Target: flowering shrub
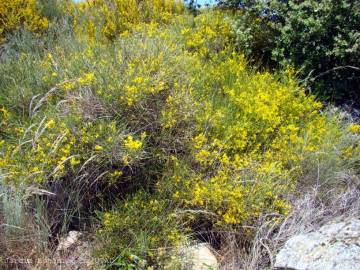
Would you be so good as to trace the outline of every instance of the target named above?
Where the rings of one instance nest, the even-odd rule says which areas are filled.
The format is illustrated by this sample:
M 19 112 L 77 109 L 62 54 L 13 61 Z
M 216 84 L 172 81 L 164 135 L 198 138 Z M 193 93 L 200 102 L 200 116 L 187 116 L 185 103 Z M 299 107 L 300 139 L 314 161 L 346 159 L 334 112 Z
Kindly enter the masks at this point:
M 5 0 L 0 2 L 0 42 L 4 40 L 6 35 L 19 28 L 22 27 L 32 32 L 40 32 L 48 28 L 49 23 L 47 18 L 43 17 L 41 14 L 37 4 L 38 4 L 36 0 Z
M 225 19 L 225 15 L 223 13 L 214 11 L 216 12 L 205 13 L 195 17 L 194 22 L 192 26 L 184 27 L 181 31 L 182 36 L 184 36 L 186 45 L 189 51 L 193 51 L 198 53 L 203 56 L 209 56 L 209 53 L 219 52 L 227 48 L 232 46 L 234 42 L 234 33 L 231 28 L 230 22 Z
M 24 141 L 21 146 L 14 149 L 10 148 L 11 152 L 2 161 L 5 167 L 11 168 L 11 173 L 8 174 L 5 180 L 13 184 L 36 183 L 43 183 L 52 179 L 63 179 L 74 175 L 78 172 L 86 170 L 89 174 L 90 170 L 95 178 L 101 175 L 109 181 L 117 176 L 121 176 L 124 167 L 133 165 L 135 161 L 141 159 L 141 153 L 140 149 L 142 145 L 142 141 L 137 141 L 136 154 L 133 149 L 129 150 L 126 144 L 130 135 L 126 138 L 126 134 L 121 134 L 122 129 L 119 130 L 115 122 L 105 122 L 99 121 L 86 123 L 85 125 L 81 125 L 81 118 L 76 116 L 63 122 L 61 119 L 43 119 L 38 126 L 30 127 L 24 135 Z
M 276 75 L 251 68 L 243 55 L 235 53 L 234 34 L 226 17 L 218 11 L 204 13 L 194 18 L 188 15 L 168 17 L 163 14 L 176 14 L 176 2 L 158 1 L 152 7 L 149 1 L 98 1 L 79 4 L 80 14 L 73 10 L 75 31 L 68 34 L 69 41 L 49 43 L 35 52 L 15 47 L 16 54 L 7 53 L 0 65 L 0 133 L 0 163 L 1 183 L 14 187 L 33 186 L 53 190 L 56 185 L 82 187 L 70 193 L 81 196 L 77 205 L 91 205 L 91 211 L 98 207 L 105 211 L 100 216 L 99 237 L 103 244 L 98 256 L 115 261 L 114 267 L 124 267 L 130 265 L 164 267 L 157 262 L 161 248 L 174 248 L 182 244 L 191 227 L 195 233 L 199 226 L 215 229 L 241 228 L 247 225 L 254 226 L 258 217 L 272 213 L 280 217 L 286 215 L 291 207 L 288 200 L 289 194 L 295 195 L 302 175 L 317 166 L 330 153 L 334 155 L 336 162 L 356 161 L 359 147 L 351 143 L 339 144 L 346 135 L 357 140 L 358 126 L 352 124 L 345 133 L 337 116 L 323 112 L 322 105 L 297 84 L 293 70 L 287 69 Z M 78 31 L 86 21 L 87 31 Z M 104 42 L 103 34 L 113 42 Z M 115 24 L 114 32 L 110 26 L 110 22 Z M 112 206 L 114 197 L 118 202 Z
M 165 200 L 151 196 L 143 192 L 139 192 L 119 205 L 116 205 L 113 210 L 107 212 L 102 215 L 102 228 L 98 231 L 98 235 L 104 239 L 103 246 L 100 251 L 101 257 L 105 259 L 116 258 L 112 266 L 116 269 L 120 266 L 135 265 L 140 268 L 144 268 L 150 266 L 168 269 L 174 269 L 174 262 L 171 262 L 170 257 L 169 249 L 183 244 L 186 239 L 182 230 L 184 230 L 170 203 Z
M 168 0 L 147 0 L 143 1 L 129 0 L 114 0 L 110 1 L 102 0 L 95 0 L 77 4 L 77 9 L 78 13 L 77 18 L 82 21 L 81 24 L 85 26 L 85 30 L 92 36 L 95 34 L 95 28 L 99 26 L 99 30 L 107 39 L 111 40 L 115 39 L 118 35 L 126 31 L 130 31 L 137 25 L 141 23 L 166 23 L 171 21 L 173 16 L 184 12 L 184 6 L 180 1 Z M 98 26 L 96 22 L 102 22 Z
M 296 185 L 295 179 L 302 173 L 301 165 L 304 160 L 324 147 L 326 143 L 324 139 L 339 136 L 327 118 L 319 114 L 320 104 L 311 97 L 307 97 L 292 78 L 291 73 L 280 82 L 268 73 L 254 73 L 248 70 L 243 57 L 232 56 L 207 65 L 205 77 L 206 84 L 199 87 L 195 95 L 196 103 L 199 107 L 195 114 L 196 122 L 196 130 L 193 139 L 190 163 L 175 157 L 171 162 L 171 171 L 165 180 L 165 189 L 169 189 L 169 185 L 176 185 L 173 198 L 189 207 L 204 210 L 212 215 L 208 218 L 220 225 L 248 222 L 267 211 L 286 214 L 289 209 L 286 199 L 289 192 L 293 191 Z M 160 191 L 163 184 L 159 182 Z M 218 91 L 213 93 L 215 86 Z M 212 95 L 212 100 L 207 99 Z

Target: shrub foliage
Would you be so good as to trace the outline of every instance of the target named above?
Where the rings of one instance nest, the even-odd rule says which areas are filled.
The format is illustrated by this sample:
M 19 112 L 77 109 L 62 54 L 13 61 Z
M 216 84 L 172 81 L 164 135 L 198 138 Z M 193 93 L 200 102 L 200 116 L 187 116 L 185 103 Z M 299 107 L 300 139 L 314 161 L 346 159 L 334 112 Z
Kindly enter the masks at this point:
M 322 98 L 334 101 L 352 101 L 359 102 L 359 86 L 360 70 L 358 64 L 360 60 L 360 40 L 359 36 L 360 18 L 360 6 L 358 1 L 350 0 L 335 1 L 329 0 L 316 1 L 312 0 L 300 1 L 219 1 L 222 6 L 243 10 L 236 19 L 234 24 L 241 49 L 245 49 L 245 52 L 261 52 L 267 65 L 269 61 L 266 52 L 272 51 L 272 59 L 276 61 L 282 66 L 292 65 L 301 70 L 301 76 L 308 79 L 308 85 Z M 258 49 L 259 43 L 252 40 L 263 40 Z M 247 25 L 242 24 L 253 16 Z M 257 31 L 260 27 L 263 31 Z
M 5 39 L 6 35 L 21 27 L 23 27 L 30 31 L 35 32 L 40 32 L 48 28 L 49 22 L 47 18 L 42 15 L 38 4 L 36 0 L 5 0 L 0 2 L 0 43 Z

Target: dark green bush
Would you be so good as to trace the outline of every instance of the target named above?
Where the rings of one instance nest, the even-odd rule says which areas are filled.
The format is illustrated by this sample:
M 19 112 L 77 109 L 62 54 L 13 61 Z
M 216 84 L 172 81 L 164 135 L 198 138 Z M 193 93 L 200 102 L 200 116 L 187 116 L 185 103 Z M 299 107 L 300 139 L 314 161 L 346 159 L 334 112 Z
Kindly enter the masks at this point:
M 246 57 L 252 61 L 260 62 L 267 66 L 273 66 L 274 62 L 272 59 L 272 50 L 274 49 L 275 43 L 274 36 L 277 35 L 277 31 L 272 22 L 267 19 L 267 18 L 259 16 L 253 12 L 247 12 L 243 10 L 235 13 L 234 18 L 232 25 L 236 36 L 236 44 L 239 50 L 246 55 Z
M 246 53 L 250 52 L 263 53 L 269 50 L 269 44 L 273 45 L 272 54 L 272 59 L 278 62 L 281 67 L 291 65 L 302 71 L 300 75 L 317 95 L 324 99 L 337 102 L 352 101 L 359 102 L 360 71 L 359 67 L 360 59 L 360 2 L 353 0 L 344 0 L 338 1 L 330 0 L 282 1 L 278 0 L 265 2 L 258 1 L 220 1 L 221 5 L 227 7 L 241 9 L 246 13 L 251 15 L 236 17 L 236 22 L 237 39 L 241 41 L 239 47 Z M 253 16 L 257 16 L 249 24 L 245 18 Z M 264 22 L 274 31 L 263 29 Z
M 311 75 L 310 84 L 317 94 L 324 98 L 336 101 L 345 100 L 350 100 L 359 101 L 360 69 L 355 68 L 360 62 L 360 3 L 353 0 L 344 0 L 340 1 L 328 0 L 316 1 L 309 0 L 305 1 L 290 1 L 283 8 L 279 15 L 282 22 L 281 32 L 279 37 L 276 41 L 276 48 L 273 52 L 274 59 L 278 60 L 282 65 L 291 64 L 302 69 L 302 73 L 304 77 Z

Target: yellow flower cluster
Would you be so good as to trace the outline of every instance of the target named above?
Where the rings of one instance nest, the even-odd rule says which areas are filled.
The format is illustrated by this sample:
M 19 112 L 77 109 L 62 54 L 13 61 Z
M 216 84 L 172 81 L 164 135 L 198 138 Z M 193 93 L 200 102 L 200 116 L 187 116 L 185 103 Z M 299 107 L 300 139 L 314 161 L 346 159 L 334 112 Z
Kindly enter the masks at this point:
M 84 31 L 88 33 L 92 39 L 96 34 L 96 27 L 98 26 L 93 23 L 99 21 L 104 22 L 100 25 L 98 25 L 100 31 L 108 40 L 113 40 L 121 34 L 134 29 L 138 25 L 142 23 L 168 23 L 178 14 L 184 13 L 185 9 L 184 5 L 180 1 L 172 0 L 145 0 L 141 1 L 131 0 L 114 0 L 110 2 L 105 0 L 92 0 L 85 3 L 80 3 L 76 5 L 79 14 L 75 17 L 82 23 L 78 24 L 84 26 L 85 30 L 80 27 L 80 31 Z
M 213 214 L 209 218 L 213 220 L 217 216 L 216 224 L 220 226 L 227 224 L 245 224 L 267 211 L 287 214 L 290 207 L 286 201 L 287 194 L 295 189 L 297 177 L 302 173 L 301 164 L 308 157 L 331 147 L 329 139 L 336 140 L 340 134 L 335 123 L 319 113 L 322 105 L 310 96 L 306 96 L 303 90 L 298 88 L 289 71 L 281 83 L 267 72 L 261 73 L 249 70 L 243 57 L 232 54 L 225 58 L 221 55 L 212 57 L 212 64 L 202 68 L 207 71 L 199 76 L 199 80 L 208 82 L 203 88 L 193 93 L 197 131 L 192 140 L 192 154 L 193 160 L 189 163 L 170 162 L 179 169 L 173 170 L 158 187 L 167 189 L 171 185 L 175 185 L 173 198 L 192 208 L 199 208 Z
M 351 124 L 349 127 L 349 131 L 355 134 L 360 134 L 360 124 Z
M 82 119 L 74 113 L 71 124 L 57 119 L 50 119 L 46 121 L 42 120 L 37 127 L 33 127 L 28 133 L 23 135 L 24 142 L 21 146 L 17 147 L 8 146 L 5 153 L 0 160 L 3 167 L 8 173 L 4 180 L 8 183 L 15 186 L 22 183 L 43 183 L 51 179 L 63 179 L 72 175 L 78 171 L 87 168 L 88 171 L 93 171 L 94 175 L 103 175 L 103 181 L 112 183 L 123 174 L 121 169 L 134 163 L 141 158 L 140 153 L 133 154 L 133 150 L 137 150 L 142 146 L 142 142 L 123 137 L 115 122 L 106 122 L 99 121 L 95 123 L 88 122 L 84 124 Z M 132 158 L 129 162 L 125 163 L 122 158 L 126 155 Z M 116 154 L 112 152 L 117 150 Z
M 92 83 L 93 81 L 94 83 L 94 73 L 88 73 L 84 74 L 81 78 L 80 76 L 79 81 L 80 85 L 88 85 Z
M 0 2 L 0 42 L 4 40 L 5 35 L 21 27 L 23 27 L 28 30 L 32 32 L 39 32 L 44 30 L 48 28 L 49 23 L 47 18 L 43 17 L 40 13 L 37 6 L 38 4 L 36 0 L 5 0 Z
M 114 210 L 104 213 L 102 217 L 102 228 L 97 232 L 103 239 L 107 239 L 105 243 L 106 247 L 101 255 L 107 258 L 112 258 L 126 251 L 131 254 L 136 254 L 139 256 L 145 256 L 153 260 L 157 259 L 160 264 L 161 257 L 166 255 L 157 247 L 168 248 L 173 248 L 184 243 L 185 238 L 179 227 L 180 222 L 173 213 L 167 201 L 152 197 L 147 196 L 142 193 L 137 193 L 132 197 L 116 207 Z M 119 234 L 123 235 L 119 238 Z M 174 269 L 172 268 L 164 268 L 167 269 Z
M 4 132 L 7 126 L 9 117 L 9 113 L 7 109 L 4 107 L 0 107 L 0 129 L 1 127 L 0 135 L 2 130 L 2 132 Z
M 134 140 L 133 136 L 129 135 L 124 141 L 124 145 L 127 150 L 132 151 L 137 151 L 141 148 L 143 144 L 142 141 L 138 140 Z
M 185 27 L 180 31 L 185 40 L 185 43 L 189 51 L 198 53 L 203 56 L 208 56 L 212 52 L 219 52 L 229 47 L 233 42 L 235 36 L 232 30 L 230 23 L 226 21 L 224 13 L 218 12 L 214 12 L 204 13 L 198 16 L 194 20 L 194 27 Z

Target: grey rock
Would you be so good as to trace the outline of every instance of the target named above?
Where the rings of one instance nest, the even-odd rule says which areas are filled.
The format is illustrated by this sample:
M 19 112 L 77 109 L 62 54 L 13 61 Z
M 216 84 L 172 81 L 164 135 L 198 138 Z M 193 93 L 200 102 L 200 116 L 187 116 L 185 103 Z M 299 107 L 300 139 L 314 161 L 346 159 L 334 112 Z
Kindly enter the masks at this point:
M 186 262 L 184 263 L 187 265 L 186 269 L 197 270 L 214 270 L 218 269 L 218 262 L 211 248 L 208 244 L 199 244 L 187 247 L 186 247 L 181 251 L 182 255 Z
M 305 234 L 296 235 L 287 241 L 276 257 L 275 268 L 280 269 L 313 270 L 360 270 L 360 220 L 353 218 L 345 221 L 323 225 L 318 231 Z
M 59 243 L 57 249 L 57 251 L 63 251 L 67 250 L 71 247 L 75 245 L 79 242 L 79 240 L 82 235 L 82 233 L 78 231 L 69 231 L 67 236 L 62 238 L 60 238 Z
M 94 244 L 94 236 L 89 234 L 85 232 L 74 231 L 70 231 L 67 235 L 59 239 L 59 244 L 57 250 L 50 256 L 44 260 L 42 264 L 38 265 L 38 269 L 65 270 L 88 270 L 95 269 L 99 270 L 103 269 L 101 260 L 96 260 L 92 255 Z

